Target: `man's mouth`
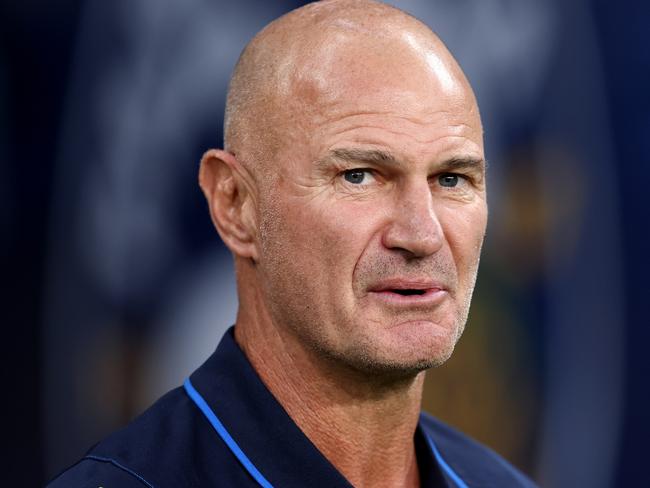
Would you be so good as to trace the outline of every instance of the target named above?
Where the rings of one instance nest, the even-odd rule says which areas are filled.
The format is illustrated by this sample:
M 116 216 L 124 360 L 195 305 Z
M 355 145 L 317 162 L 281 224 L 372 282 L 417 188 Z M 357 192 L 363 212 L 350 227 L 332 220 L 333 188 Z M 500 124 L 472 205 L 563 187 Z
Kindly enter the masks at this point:
M 422 289 L 389 289 L 391 290 L 386 290 L 386 291 L 399 294 L 400 295 L 406 296 L 417 295 L 421 295 L 425 294 L 426 290 Z
M 446 288 L 440 283 L 427 279 L 417 279 L 395 278 L 380 281 L 369 288 L 369 295 L 380 299 L 385 302 L 400 305 L 425 305 L 427 304 L 434 305 L 438 303 L 447 295 Z

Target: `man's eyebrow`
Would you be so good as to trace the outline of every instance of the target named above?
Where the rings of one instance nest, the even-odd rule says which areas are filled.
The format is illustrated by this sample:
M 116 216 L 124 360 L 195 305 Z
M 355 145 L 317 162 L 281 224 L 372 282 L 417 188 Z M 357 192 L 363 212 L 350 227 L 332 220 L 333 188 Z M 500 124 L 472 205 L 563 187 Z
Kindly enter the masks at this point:
M 348 162 L 360 162 L 376 164 L 398 164 L 398 160 L 391 154 L 389 152 L 378 149 L 341 148 L 331 150 L 326 157 L 326 159 L 333 159 Z
M 377 149 L 343 148 L 339 148 L 331 150 L 320 163 L 325 163 L 329 160 L 337 160 L 354 163 L 365 163 L 383 165 L 400 165 L 399 160 L 389 152 L 383 150 Z M 464 169 L 485 170 L 487 166 L 487 162 L 482 158 L 478 158 L 470 156 L 460 156 L 448 159 L 437 165 L 437 171 L 452 171 Z
M 452 171 L 464 169 L 471 169 L 485 171 L 487 168 L 487 162 L 483 158 L 467 157 L 454 157 L 442 162 L 438 167 L 438 171 Z

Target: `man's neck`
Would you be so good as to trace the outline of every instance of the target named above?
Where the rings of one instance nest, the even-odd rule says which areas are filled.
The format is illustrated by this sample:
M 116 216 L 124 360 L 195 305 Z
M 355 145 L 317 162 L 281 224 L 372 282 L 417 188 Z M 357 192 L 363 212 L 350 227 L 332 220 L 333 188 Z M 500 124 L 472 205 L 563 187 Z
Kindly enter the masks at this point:
M 405 379 L 379 382 L 373 377 L 352 371 L 307 350 L 290 334 L 281 332 L 270 323 L 240 313 L 235 330 L 235 338 L 264 383 L 304 433 L 330 462 L 356 487 L 374 486 L 409 487 L 420 486 L 413 439 L 419 416 L 424 373 Z

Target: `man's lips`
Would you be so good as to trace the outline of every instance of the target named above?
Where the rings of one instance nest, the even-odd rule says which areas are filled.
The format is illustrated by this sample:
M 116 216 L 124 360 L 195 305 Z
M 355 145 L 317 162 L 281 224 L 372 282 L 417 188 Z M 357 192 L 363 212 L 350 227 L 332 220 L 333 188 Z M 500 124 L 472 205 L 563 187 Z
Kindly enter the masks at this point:
M 421 305 L 437 305 L 447 294 L 446 287 L 441 283 L 427 279 L 416 279 L 394 278 L 381 281 L 372 285 L 368 290 L 369 295 L 388 303 L 395 304 L 410 305 L 414 304 Z

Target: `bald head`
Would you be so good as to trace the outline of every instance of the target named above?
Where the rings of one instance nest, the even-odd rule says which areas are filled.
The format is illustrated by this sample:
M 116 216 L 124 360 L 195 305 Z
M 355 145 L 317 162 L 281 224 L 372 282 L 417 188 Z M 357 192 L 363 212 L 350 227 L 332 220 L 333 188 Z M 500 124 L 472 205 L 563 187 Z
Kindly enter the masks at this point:
M 372 0 L 331 0 L 310 4 L 286 14 L 273 22 L 256 35 L 243 51 L 233 73 L 227 97 L 225 124 L 225 149 L 233 154 L 255 174 L 260 168 L 273 168 L 268 162 L 286 147 L 294 147 L 300 137 L 308 137 L 323 109 L 338 110 L 345 103 L 348 110 L 363 110 L 363 106 L 353 107 L 349 102 L 358 99 L 358 94 L 395 97 L 394 102 L 401 103 L 400 97 L 413 98 L 423 86 L 443 96 L 475 103 L 472 91 L 460 68 L 439 38 L 423 23 L 399 9 Z

